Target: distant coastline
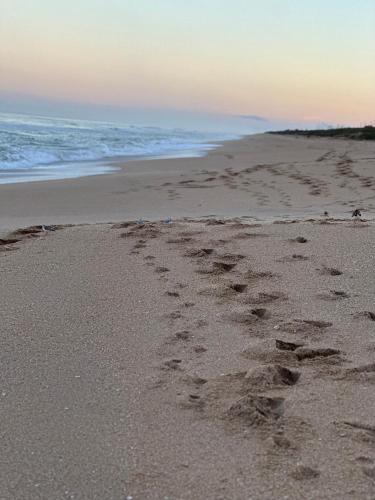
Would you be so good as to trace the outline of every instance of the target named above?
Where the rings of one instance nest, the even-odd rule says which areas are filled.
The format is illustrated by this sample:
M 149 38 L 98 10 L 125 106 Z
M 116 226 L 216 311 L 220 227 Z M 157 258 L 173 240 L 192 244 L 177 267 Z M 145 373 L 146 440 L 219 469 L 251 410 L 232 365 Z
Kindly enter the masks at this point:
M 370 125 L 362 127 L 353 127 L 322 129 L 311 130 L 289 129 L 281 131 L 270 131 L 266 133 L 272 134 L 279 135 L 288 135 L 308 137 L 316 137 L 339 138 L 343 138 L 357 140 L 375 140 L 375 127 Z

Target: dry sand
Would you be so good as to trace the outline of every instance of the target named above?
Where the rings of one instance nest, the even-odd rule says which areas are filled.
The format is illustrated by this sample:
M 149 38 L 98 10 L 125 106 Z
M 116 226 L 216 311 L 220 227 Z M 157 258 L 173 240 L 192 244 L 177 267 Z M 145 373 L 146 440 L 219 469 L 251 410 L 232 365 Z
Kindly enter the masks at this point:
M 78 179 L 0 185 L 0 229 L 29 226 L 33 224 L 99 222 L 119 221 L 142 218 L 156 220 L 170 216 L 175 219 L 182 217 L 209 215 L 229 217 L 234 216 L 247 216 L 265 220 L 273 218 L 319 216 L 325 211 L 341 216 L 351 214 L 349 209 L 364 206 L 368 212 L 375 208 L 374 201 L 375 179 L 373 168 L 375 157 L 375 143 L 369 142 L 321 139 L 312 139 L 265 135 L 246 136 L 242 141 L 228 142 L 203 158 L 179 159 L 128 162 L 124 165 L 116 164 L 120 169 L 115 173 Z
M 101 177 L 0 187 L 3 231 L 32 224 L 64 223 L 54 231 L 31 230 L 6 234 L 0 245 L 2 318 L 1 369 L 2 451 L 0 499 L 241 499 L 373 499 L 375 495 L 375 360 L 375 325 L 373 259 L 374 224 L 371 216 L 375 177 L 371 177 L 375 144 L 259 136 L 227 144 L 206 158 L 129 163 L 121 172 Z M 82 224 L 144 217 L 157 220 L 170 214 L 175 220 L 170 225 L 162 222 Z M 354 207 L 364 207 L 366 220 L 351 221 L 347 213 Z M 333 216 L 323 218 L 325 209 Z

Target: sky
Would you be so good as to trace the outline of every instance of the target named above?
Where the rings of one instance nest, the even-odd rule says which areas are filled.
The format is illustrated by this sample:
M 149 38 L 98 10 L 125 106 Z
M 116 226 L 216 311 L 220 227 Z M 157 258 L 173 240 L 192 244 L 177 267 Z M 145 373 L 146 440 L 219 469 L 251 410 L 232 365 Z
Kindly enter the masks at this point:
M 294 122 L 309 121 L 339 124 L 363 124 L 375 121 L 375 0 L 0 0 L 0 105 L 10 110 L 55 108 L 61 111 L 73 106 L 100 114 L 100 109 L 123 109 L 178 112 L 245 117 L 249 115 Z

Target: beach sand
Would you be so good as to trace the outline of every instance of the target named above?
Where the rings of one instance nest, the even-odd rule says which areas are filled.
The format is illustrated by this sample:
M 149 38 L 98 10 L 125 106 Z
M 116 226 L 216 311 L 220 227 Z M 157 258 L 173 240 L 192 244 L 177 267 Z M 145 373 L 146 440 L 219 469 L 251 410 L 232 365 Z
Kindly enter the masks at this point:
M 130 162 L 115 174 L 84 179 L 0 186 L 3 239 L 0 243 L 2 319 L 1 380 L 2 432 L 1 498 L 56 499 L 327 499 L 375 498 L 375 428 L 373 418 L 375 403 L 375 326 L 373 256 L 375 229 L 373 214 L 375 144 L 349 141 L 270 136 L 264 135 L 227 143 L 204 158 Z M 13 230 L 33 224 L 58 224 L 46 231 L 38 227 L 19 232 Z M 349 218 L 353 207 L 365 210 L 361 221 Z M 150 219 L 141 225 L 131 220 Z M 171 215 L 172 223 L 160 221 Z
M 363 205 L 368 212 L 374 209 L 375 179 L 373 169 L 375 146 L 371 141 L 366 142 L 324 139 L 312 139 L 267 135 L 247 136 L 239 141 L 228 142 L 203 158 L 144 160 L 135 160 L 124 164 L 117 162 L 118 171 L 111 174 L 76 179 L 0 185 L 0 230 L 37 224 L 99 222 L 119 221 L 142 218 L 153 220 L 169 217 L 176 219 L 187 216 L 196 217 L 207 215 L 230 217 L 235 216 L 246 216 L 261 219 L 313 216 L 321 216 L 325 210 L 338 216 L 350 215 L 350 209 Z

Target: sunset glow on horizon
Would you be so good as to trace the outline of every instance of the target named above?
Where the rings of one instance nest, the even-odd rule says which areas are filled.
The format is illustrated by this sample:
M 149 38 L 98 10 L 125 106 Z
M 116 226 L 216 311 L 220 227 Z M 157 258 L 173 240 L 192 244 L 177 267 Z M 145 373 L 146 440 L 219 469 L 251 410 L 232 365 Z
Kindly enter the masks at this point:
M 338 123 L 363 123 L 374 121 L 375 98 L 375 3 L 371 0 L 332 0 L 328 2 L 321 0 L 265 0 L 261 1 L 243 0 L 132 0 L 48 0 L 2 0 L 0 8 L 0 92 L 30 95 L 41 98 L 108 105 L 179 109 L 241 115 L 251 114 L 288 119 L 324 121 Z

